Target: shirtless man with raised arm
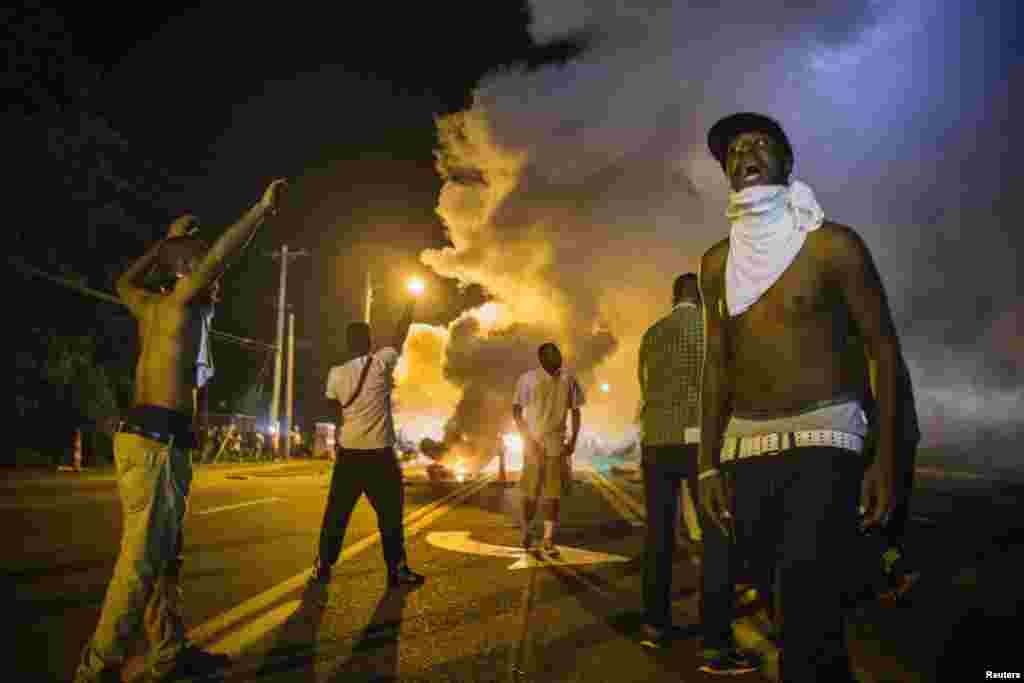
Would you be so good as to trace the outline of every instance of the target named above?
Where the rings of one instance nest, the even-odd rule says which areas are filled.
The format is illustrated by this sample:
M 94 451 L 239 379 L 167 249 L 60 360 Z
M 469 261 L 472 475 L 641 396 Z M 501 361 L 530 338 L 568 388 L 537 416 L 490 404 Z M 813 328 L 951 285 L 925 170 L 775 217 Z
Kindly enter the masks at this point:
M 133 406 L 118 427 L 114 448 L 123 513 L 123 539 L 96 630 L 86 647 L 75 675 L 76 683 L 120 679 L 120 671 L 132 642 L 145 631 L 150 647 L 146 669 L 150 681 L 170 681 L 220 670 L 227 665 L 227 658 L 206 652 L 187 641 L 178 601 L 182 532 L 191 480 L 190 450 L 196 444 L 192 426 L 201 347 L 211 304 L 216 300 L 217 283 L 229 257 L 239 252 L 268 215 L 273 213 L 285 180 L 272 181 L 260 201 L 210 247 L 189 233 L 195 219 L 184 215 L 171 225 L 166 239 L 154 245 L 117 280 L 117 291 L 138 322 L 140 339 Z
M 866 510 L 863 525 L 883 524 L 892 504 L 896 431 L 894 394 L 899 348 L 882 283 L 866 245 L 852 228 L 826 220 L 808 185 L 790 179 L 793 151 L 781 127 L 768 117 L 744 112 L 721 120 L 709 131 L 708 144 L 732 187 L 729 203 L 730 237 L 713 246 L 702 258 L 700 282 L 705 308 L 706 351 L 701 398 L 701 439 L 698 458 L 701 501 L 712 521 L 732 536 L 738 550 L 749 559 L 761 588 L 777 585 L 781 596 L 781 672 L 784 681 L 851 681 L 840 601 L 858 523 L 858 493 Z M 859 369 L 841 361 L 848 335 L 852 327 L 859 328 L 876 383 L 879 445 L 877 457 L 865 473 L 862 452 L 867 426 L 863 410 L 863 377 Z

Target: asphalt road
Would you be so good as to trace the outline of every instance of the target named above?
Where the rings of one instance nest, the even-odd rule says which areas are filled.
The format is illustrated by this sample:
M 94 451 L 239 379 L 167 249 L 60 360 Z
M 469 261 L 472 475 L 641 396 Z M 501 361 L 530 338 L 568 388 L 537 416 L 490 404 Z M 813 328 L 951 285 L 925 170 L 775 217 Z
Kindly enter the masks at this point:
M 197 468 L 187 532 L 183 585 L 188 625 L 197 641 L 237 658 L 227 681 L 294 681 L 700 681 L 713 679 L 696 671 L 698 642 L 685 627 L 697 623 L 696 572 L 682 552 L 676 565 L 673 614 L 684 633 L 666 649 L 652 650 L 638 643 L 640 556 L 643 548 L 642 489 L 634 477 L 583 473 L 563 509 L 563 563 L 526 562 L 516 552 L 518 491 L 495 483 L 433 484 L 411 475 L 406 487 L 410 563 L 429 578 L 424 588 L 387 593 L 374 512 L 363 499 L 353 516 L 340 563 L 324 596 L 310 596 L 301 586 L 314 555 L 329 477 L 323 465 L 285 466 Z M 885 608 L 866 602 L 851 615 L 850 645 L 861 681 L 985 680 L 985 671 L 1022 671 L 1024 656 L 1016 654 L 1016 621 L 1023 595 L 1017 575 L 1024 566 L 1021 505 L 1024 491 L 1019 484 L 951 476 L 921 476 L 909 544 L 925 573 L 906 606 Z M 94 627 L 118 547 L 121 511 L 111 476 L 27 476 L 10 475 L 0 482 L 0 506 L 10 542 L 3 544 L 3 579 L 14 619 L 9 643 L 14 681 L 68 680 L 81 649 Z M 757 673 L 739 680 L 768 680 Z

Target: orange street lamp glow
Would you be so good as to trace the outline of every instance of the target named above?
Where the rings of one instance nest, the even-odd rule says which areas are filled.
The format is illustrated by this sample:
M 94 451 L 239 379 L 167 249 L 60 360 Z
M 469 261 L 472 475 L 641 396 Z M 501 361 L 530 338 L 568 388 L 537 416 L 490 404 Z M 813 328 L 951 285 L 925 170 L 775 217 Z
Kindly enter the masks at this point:
M 414 296 L 418 296 L 424 292 L 425 288 L 424 282 L 418 278 L 413 278 L 408 281 L 407 287 L 408 289 Z

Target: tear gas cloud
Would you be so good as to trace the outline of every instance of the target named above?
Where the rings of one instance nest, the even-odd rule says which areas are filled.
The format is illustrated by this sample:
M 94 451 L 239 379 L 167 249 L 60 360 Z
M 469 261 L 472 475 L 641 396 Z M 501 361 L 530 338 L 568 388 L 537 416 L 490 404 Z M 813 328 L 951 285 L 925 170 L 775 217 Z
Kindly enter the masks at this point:
M 931 422 L 941 417 L 943 434 L 964 433 L 985 422 L 1012 426 L 1020 418 L 1008 406 L 1021 397 L 1024 352 L 1019 328 L 1022 287 L 1016 273 L 1020 237 L 1005 235 L 998 212 L 1009 185 L 1002 173 L 1009 132 L 1009 87 L 999 39 L 1009 3 L 981 18 L 954 2 L 940 9 L 925 1 L 824 3 L 763 2 L 719 8 L 718 3 L 539 1 L 531 2 L 533 39 L 538 43 L 568 40 L 582 46 L 575 58 L 531 70 L 510 67 L 482 79 L 469 109 L 438 119 L 438 170 L 444 181 L 436 209 L 449 231 L 451 246 L 422 253 L 421 262 L 443 277 L 483 286 L 494 302 L 464 313 L 446 328 L 414 327 L 398 397 L 401 412 L 435 415 L 435 436 L 444 415 L 455 415 L 448 430 L 490 436 L 510 425 L 514 379 L 536 364 L 537 345 L 555 340 L 586 388 L 585 429 L 616 439 L 631 432 L 639 401 L 636 368 L 638 341 L 647 327 L 670 310 L 672 281 L 679 273 L 697 270 L 701 253 L 729 232 L 723 213 L 729 188 L 704 144 L 707 128 L 719 117 L 740 110 L 762 111 L 780 120 L 796 150 L 795 176 L 812 185 L 829 218 L 852 226 L 866 238 L 883 276 L 915 381 L 927 441 Z M 986 266 L 954 284 L 949 276 L 974 260 Z M 1017 316 L 990 335 L 983 333 L 1008 315 Z M 989 307 L 979 312 L 977 293 L 984 292 Z

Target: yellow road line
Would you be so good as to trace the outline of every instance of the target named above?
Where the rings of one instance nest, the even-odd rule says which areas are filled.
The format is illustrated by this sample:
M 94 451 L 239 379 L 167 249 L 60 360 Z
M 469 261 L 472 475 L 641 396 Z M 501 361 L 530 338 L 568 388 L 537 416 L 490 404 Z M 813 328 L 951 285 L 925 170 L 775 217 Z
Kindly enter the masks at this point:
M 261 614 L 255 620 L 248 622 L 244 628 L 227 633 L 223 638 L 212 644 L 212 648 L 217 652 L 234 656 L 239 654 L 249 645 L 256 641 L 265 633 L 284 624 L 301 606 L 301 600 L 292 600 Z
M 644 504 L 638 501 L 633 497 L 625 492 L 621 487 L 606 477 L 595 470 L 594 474 L 609 491 L 621 500 L 621 502 L 631 509 L 638 519 L 642 520 L 646 520 L 646 510 Z
M 600 495 L 625 519 L 635 526 L 640 526 L 644 524 L 645 515 L 642 512 L 638 514 L 635 504 L 631 505 L 632 501 L 622 500 L 625 494 L 621 494 L 613 488 L 611 486 L 604 477 L 594 471 L 590 471 L 589 474 L 593 484 Z
M 189 639 L 198 644 L 205 644 L 229 629 L 255 616 L 286 594 L 301 587 L 312 573 L 310 568 L 253 597 L 230 610 L 192 629 L 188 635 Z M 484 488 L 491 481 L 489 476 L 454 491 L 440 500 L 405 516 L 406 535 L 410 536 L 417 532 L 448 512 L 451 508 Z M 380 541 L 379 531 L 345 547 L 340 556 L 339 561 L 350 558 Z
M 618 511 L 624 509 L 628 511 L 626 518 L 641 524 L 646 522 L 646 513 L 644 505 L 637 501 L 614 484 L 605 477 L 596 471 L 592 470 L 590 475 L 598 486 L 599 490 Z
M 591 477 L 594 484 L 598 491 L 624 518 L 633 523 L 641 523 L 644 519 L 644 515 L 638 514 L 636 508 L 615 489 L 604 476 L 596 472 L 591 472 Z

